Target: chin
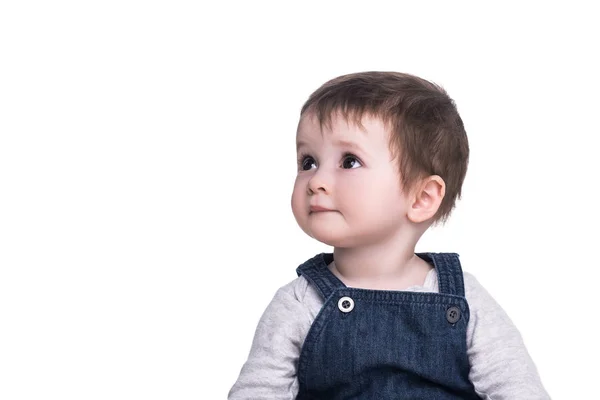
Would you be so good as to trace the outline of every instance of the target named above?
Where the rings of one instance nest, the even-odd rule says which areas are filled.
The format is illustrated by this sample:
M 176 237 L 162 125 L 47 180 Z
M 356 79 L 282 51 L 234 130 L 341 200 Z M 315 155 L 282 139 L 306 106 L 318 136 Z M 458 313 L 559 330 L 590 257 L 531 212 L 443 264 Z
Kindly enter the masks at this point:
M 341 232 L 337 232 L 330 230 L 325 230 L 316 229 L 309 231 L 305 231 L 309 236 L 320 242 L 333 247 L 351 247 L 353 242 L 352 237 L 349 237 L 347 233 Z
M 320 227 L 312 227 L 306 226 L 302 228 L 306 234 L 311 237 L 318 241 L 331 246 L 338 242 L 340 238 L 339 234 L 330 229 L 324 229 Z

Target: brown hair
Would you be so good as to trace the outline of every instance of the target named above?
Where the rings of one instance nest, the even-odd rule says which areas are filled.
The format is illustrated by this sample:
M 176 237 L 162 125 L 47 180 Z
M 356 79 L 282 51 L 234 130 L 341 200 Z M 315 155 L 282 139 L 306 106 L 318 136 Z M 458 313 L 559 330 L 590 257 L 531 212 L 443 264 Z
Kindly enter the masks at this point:
M 389 146 L 394 158 L 399 160 L 398 165 L 403 187 L 410 190 L 422 178 L 432 175 L 438 175 L 446 182 L 445 195 L 434 218 L 434 223 L 446 221 L 455 205 L 456 200 L 461 198 L 461 190 L 467 169 L 469 154 L 468 141 L 464 127 L 454 102 L 442 87 L 413 75 L 394 72 L 365 72 L 340 76 L 328 81 L 313 93 L 302 107 L 301 114 L 314 113 L 321 124 L 329 125 L 333 114 L 340 113 L 347 120 L 351 120 L 360 126 L 363 116 L 367 115 L 381 118 L 386 125 L 391 128 Z

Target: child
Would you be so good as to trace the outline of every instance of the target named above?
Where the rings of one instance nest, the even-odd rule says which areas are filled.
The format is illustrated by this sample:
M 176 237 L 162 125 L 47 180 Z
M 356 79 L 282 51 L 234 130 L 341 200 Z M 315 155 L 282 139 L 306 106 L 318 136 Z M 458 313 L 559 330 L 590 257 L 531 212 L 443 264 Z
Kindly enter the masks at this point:
M 229 394 L 229 400 L 248 399 L 549 399 L 518 331 L 506 314 L 471 274 L 463 273 L 457 253 L 414 253 L 417 241 L 432 224 L 446 221 L 460 196 L 470 150 L 463 124 L 452 99 L 438 86 L 417 77 L 401 73 L 369 72 L 342 76 L 328 82 L 313 93 L 303 107 L 297 132 L 298 171 L 291 201 L 295 219 L 306 234 L 334 248 L 332 253 L 320 253 L 297 267 L 298 278 L 279 289 L 260 320 L 248 359 Z

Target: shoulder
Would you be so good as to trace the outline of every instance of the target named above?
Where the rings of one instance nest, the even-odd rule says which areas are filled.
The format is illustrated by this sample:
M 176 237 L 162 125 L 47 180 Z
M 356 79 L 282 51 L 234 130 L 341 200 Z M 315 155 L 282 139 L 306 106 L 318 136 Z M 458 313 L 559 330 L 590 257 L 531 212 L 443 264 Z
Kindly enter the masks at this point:
M 490 308 L 499 308 L 499 307 L 495 300 L 482 284 L 477 279 L 474 275 L 468 272 L 463 272 L 465 293 L 465 296 L 471 308 L 481 309 Z
M 300 276 L 281 287 L 280 287 L 275 296 L 281 300 L 284 301 L 296 303 L 306 310 L 313 320 L 323 304 L 321 296 L 316 289 L 308 281 L 304 276 Z
M 470 272 L 463 271 L 463 278 L 464 282 L 465 296 L 468 299 L 474 296 L 477 297 L 480 293 L 481 290 L 485 290 L 483 287 L 473 274 L 469 273 Z
M 465 293 L 466 298 L 472 313 L 484 310 L 489 310 L 501 311 L 500 307 L 496 301 L 474 275 L 468 272 L 463 272 Z
M 464 279 L 465 293 L 470 312 L 470 317 L 468 333 L 471 338 L 480 334 L 491 334 L 509 337 L 514 337 L 518 338 L 519 334 L 507 313 L 482 284 L 471 273 L 463 272 Z
M 302 276 L 300 276 L 295 279 L 289 282 L 283 286 L 279 288 L 278 293 L 281 292 L 282 295 L 295 299 L 296 301 L 303 302 L 309 285 L 307 280 Z
M 468 272 L 463 272 L 465 295 L 468 301 L 472 300 L 477 301 L 483 300 L 491 297 L 491 296 L 481 283 L 477 279 L 474 275 Z

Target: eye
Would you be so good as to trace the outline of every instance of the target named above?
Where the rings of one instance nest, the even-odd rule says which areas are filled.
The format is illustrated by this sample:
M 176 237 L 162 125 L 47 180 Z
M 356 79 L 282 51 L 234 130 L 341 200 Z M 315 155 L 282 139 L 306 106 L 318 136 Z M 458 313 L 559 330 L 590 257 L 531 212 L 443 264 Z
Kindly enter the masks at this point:
M 300 170 L 305 171 L 310 170 L 313 165 L 317 166 L 316 165 L 316 163 L 314 159 L 310 156 L 303 154 L 298 157 L 298 162 L 299 168 Z
M 349 169 L 359 168 L 362 164 L 358 159 L 357 157 L 352 154 L 348 153 L 349 154 L 345 154 L 342 163 L 342 168 Z

